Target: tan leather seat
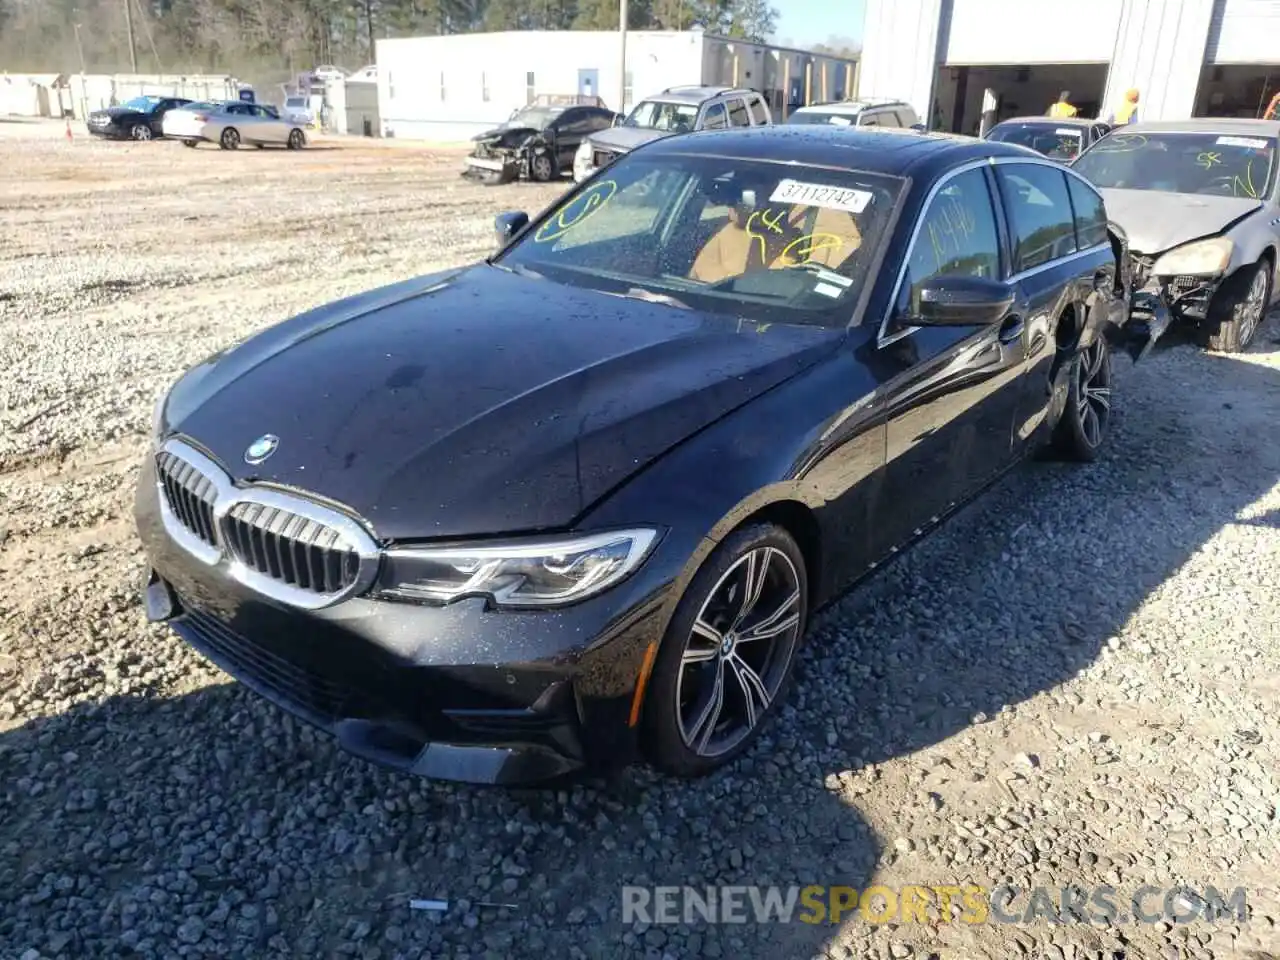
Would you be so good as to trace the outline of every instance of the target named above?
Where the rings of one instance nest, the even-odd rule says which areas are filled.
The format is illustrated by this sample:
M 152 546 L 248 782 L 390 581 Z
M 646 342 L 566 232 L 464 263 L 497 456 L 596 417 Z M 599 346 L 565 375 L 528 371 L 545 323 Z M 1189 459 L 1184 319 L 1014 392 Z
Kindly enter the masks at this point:
M 689 273 L 689 278 L 706 283 L 714 283 L 760 268 L 780 269 L 806 262 L 819 263 L 831 269 L 837 269 L 860 247 L 861 237 L 854 215 L 846 211 L 816 208 L 794 205 L 784 214 L 780 208 L 766 208 L 755 211 L 742 223 L 736 211 L 731 213 L 729 222 L 712 236 L 699 252 Z

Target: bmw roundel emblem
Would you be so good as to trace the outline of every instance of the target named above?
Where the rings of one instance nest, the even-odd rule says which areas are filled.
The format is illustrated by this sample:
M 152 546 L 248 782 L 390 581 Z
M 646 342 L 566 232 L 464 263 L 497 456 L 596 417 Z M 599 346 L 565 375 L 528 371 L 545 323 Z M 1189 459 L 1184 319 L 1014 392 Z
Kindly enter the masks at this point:
M 253 465 L 260 464 L 271 456 L 279 446 L 279 438 L 272 434 L 265 434 L 253 442 L 246 450 L 244 456 L 246 463 Z

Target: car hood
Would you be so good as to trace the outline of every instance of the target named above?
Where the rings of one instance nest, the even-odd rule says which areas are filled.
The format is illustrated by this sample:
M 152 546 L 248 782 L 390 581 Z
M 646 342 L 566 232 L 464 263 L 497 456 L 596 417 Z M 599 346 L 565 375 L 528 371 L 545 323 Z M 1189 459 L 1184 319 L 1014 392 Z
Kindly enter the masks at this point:
M 1156 191 L 1101 188 L 1109 218 L 1120 224 L 1128 234 L 1131 251 L 1148 255 L 1157 255 L 1187 242 L 1221 233 L 1240 219 L 1260 208 L 1262 203 L 1248 198 L 1221 197 Z
M 358 511 L 386 541 L 562 528 L 605 494 L 690 435 L 830 353 L 844 331 L 781 324 L 761 325 L 724 316 L 610 296 L 478 265 L 458 272 L 410 281 L 333 304 L 285 322 L 198 366 L 175 385 L 166 403 L 163 428 L 189 436 L 222 463 L 238 481 L 260 481 L 313 491 Z M 277 452 L 258 467 L 245 464 L 245 448 L 267 432 L 280 438 Z
M 91 117 L 108 117 L 114 120 L 138 118 L 149 116 L 150 115 L 133 109 L 117 106 L 93 111 L 88 115 Z
M 591 135 L 589 139 L 593 147 L 624 153 L 646 143 L 672 135 L 667 132 L 649 128 L 620 126 L 606 129 Z
M 484 142 L 491 145 L 504 146 L 514 146 L 531 137 L 541 136 L 541 132 L 535 128 L 526 126 L 516 126 L 514 127 L 498 127 L 473 136 L 472 140 L 476 142 Z

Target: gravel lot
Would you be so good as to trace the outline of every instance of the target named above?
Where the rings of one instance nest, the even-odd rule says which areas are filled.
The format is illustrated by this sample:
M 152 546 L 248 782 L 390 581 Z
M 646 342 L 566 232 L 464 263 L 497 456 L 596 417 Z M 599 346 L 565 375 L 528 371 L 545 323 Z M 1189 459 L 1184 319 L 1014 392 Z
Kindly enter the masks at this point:
M 889 570 L 824 613 L 814 628 L 792 701 L 764 744 L 719 778 L 693 784 L 663 781 L 644 769 L 558 791 L 500 792 L 404 779 L 355 760 L 235 684 L 164 630 L 146 626 L 136 593 L 142 560 L 131 531 L 132 490 L 155 396 L 188 364 L 271 323 L 338 296 L 481 256 L 490 246 L 492 213 L 547 204 L 556 188 L 469 186 L 457 176 L 461 153 L 399 145 L 320 144 L 308 152 L 188 150 L 171 144 L 67 143 L 60 125 L 0 123 L 0 580 L 0 957 L 175 956 L 909 958 L 1280 957 L 1280 714 L 1280 348 L 1274 319 L 1247 357 L 1218 357 L 1176 344 L 1123 374 L 1112 442 L 1101 462 L 1086 468 L 1037 463 L 1020 470 Z M 909 924 L 622 926 L 622 884 L 871 884 L 986 884 L 1246 888 L 1250 920 L 1179 925 Z M 410 897 L 452 900 L 445 914 L 409 910 Z

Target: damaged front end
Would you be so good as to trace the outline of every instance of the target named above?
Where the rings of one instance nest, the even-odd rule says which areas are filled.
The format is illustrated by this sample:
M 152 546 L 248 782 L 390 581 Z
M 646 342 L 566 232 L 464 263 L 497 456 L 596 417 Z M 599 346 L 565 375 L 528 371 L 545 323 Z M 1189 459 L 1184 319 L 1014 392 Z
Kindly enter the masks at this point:
M 1135 278 L 1134 289 L 1158 298 L 1165 304 L 1172 315 L 1179 320 L 1199 324 L 1208 318 L 1211 303 L 1224 279 L 1224 272 L 1198 273 L 1171 271 L 1168 254 L 1156 257 L 1134 252 L 1132 259 Z
M 475 145 L 471 153 L 465 158 L 463 176 L 492 184 L 505 184 L 516 180 L 534 178 L 540 158 L 549 156 L 550 149 L 544 134 L 533 128 L 504 128 L 481 134 L 473 138 Z
M 1143 270 L 1144 257 L 1130 251 L 1126 232 L 1113 222 L 1108 225 L 1109 238 L 1118 266 L 1105 336 L 1112 346 L 1123 349 L 1136 364 L 1148 355 L 1172 322 L 1172 313 L 1162 293 L 1146 288 L 1147 276 Z

